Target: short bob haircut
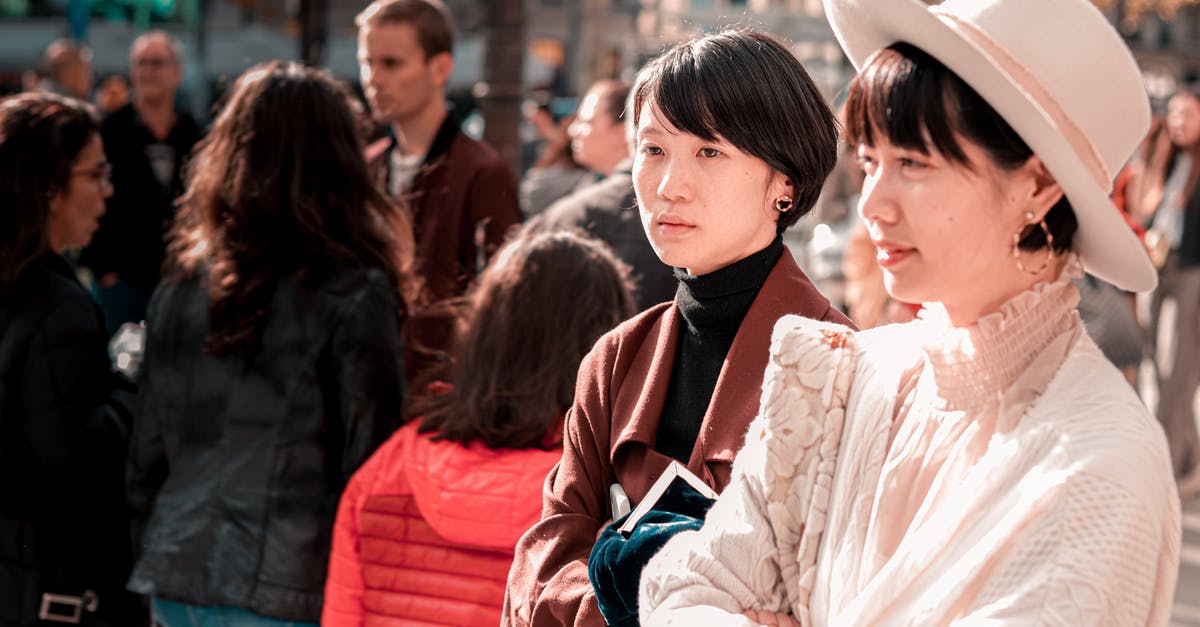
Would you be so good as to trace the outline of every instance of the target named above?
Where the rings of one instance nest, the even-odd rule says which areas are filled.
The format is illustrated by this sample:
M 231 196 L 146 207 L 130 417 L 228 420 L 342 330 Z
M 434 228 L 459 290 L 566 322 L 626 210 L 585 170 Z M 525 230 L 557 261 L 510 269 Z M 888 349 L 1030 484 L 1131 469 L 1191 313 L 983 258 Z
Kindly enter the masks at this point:
M 427 60 L 440 53 L 452 53 L 454 25 L 449 11 L 440 0 L 376 0 L 355 17 L 355 26 L 360 29 L 384 25 L 409 24 L 416 30 L 418 39 Z
M 1027 162 L 1034 153 L 1004 119 L 976 92 L 938 60 L 911 44 L 898 43 L 878 51 L 869 58 L 850 86 L 845 107 L 846 137 L 850 144 L 874 145 L 876 134 L 883 134 L 892 145 L 927 155 L 933 150 L 952 163 L 972 168 L 955 133 L 984 150 L 996 166 L 1004 170 L 1014 170 Z M 1054 237 L 1053 248 L 1056 253 L 1069 250 L 1078 223 L 1067 198 L 1063 196 L 1044 217 L 1047 227 Z M 1019 249 L 1035 252 L 1046 247 L 1046 237 L 1038 225 L 1028 225 L 1019 240 Z
M 786 178 L 793 188 L 793 209 L 779 215 L 777 230 L 780 234 L 813 208 L 826 178 L 836 163 L 838 131 L 836 117 L 802 65 L 788 49 L 767 34 L 746 30 L 727 30 L 678 45 L 651 62 L 639 73 L 634 89 L 632 118 L 635 128 L 646 102 L 676 129 L 712 142 L 721 137 L 742 151 L 761 159 Z
M 71 168 L 82 150 L 99 132 L 97 117 L 90 105 L 77 100 L 46 93 L 23 93 L 0 101 L 0 198 L 4 199 L 0 207 L 0 297 L 7 295 L 17 284 L 23 271 L 36 259 L 49 250 L 47 230 L 51 199 L 69 186 Z

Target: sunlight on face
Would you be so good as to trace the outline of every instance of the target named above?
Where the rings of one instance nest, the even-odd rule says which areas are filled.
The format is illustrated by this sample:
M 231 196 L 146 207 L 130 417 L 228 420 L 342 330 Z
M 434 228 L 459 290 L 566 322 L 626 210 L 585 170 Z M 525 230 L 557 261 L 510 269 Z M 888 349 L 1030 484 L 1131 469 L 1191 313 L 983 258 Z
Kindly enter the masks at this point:
M 969 323 L 1024 289 L 1028 279 L 1016 267 L 1011 254 L 1012 235 L 1025 224 L 1024 215 L 1029 206 L 1020 199 L 1029 182 L 1025 170 L 1007 172 L 997 167 L 980 147 L 956 135 L 972 167 L 950 162 L 933 150 L 928 155 L 889 144 L 885 133 L 876 133 L 876 145 L 859 144 L 856 154 L 865 176 L 858 208 L 873 241 L 889 294 L 903 302 L 943 302 L 955 323 Z
M 724 140 L 708 141 L 674 128 L 647 102 L 642 109 L 637 130 L 637 149 L 633 169 L 635 190 L 644 228 L 657 255 L 666 264 L 687 269 L 690 274 L 701 275 L 717 270 L 765 248 L 775 238 L 777 215 L 773 201 L 787 190 L 782 178 L 761 159 L 743 152 Z

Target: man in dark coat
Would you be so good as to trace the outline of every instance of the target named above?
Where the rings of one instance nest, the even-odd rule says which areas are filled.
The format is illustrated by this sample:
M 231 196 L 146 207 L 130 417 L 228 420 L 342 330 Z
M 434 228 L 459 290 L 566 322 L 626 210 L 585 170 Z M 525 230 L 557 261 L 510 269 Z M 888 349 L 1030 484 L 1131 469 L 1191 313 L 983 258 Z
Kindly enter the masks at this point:
M 107 203 L 107 210 L 91 243 L 83 252 L 79 262 L 92 270 L 97 298 L 104 309 L 110 335 L 125 322 L 138 322 L 143 319 L 150 296 L 158 282 L 165 255 L 165 234 L 174 216 L 174 202 L 183 190 L 182 171 L 186 158 L 201 137 L 200 127 L 189 114 L 176 108 L 175 93 L 181 78 L 179 42 L 163 31 L 151 31 L 136 39 L 131 50 L 131 77 L 134 93 L 132 102 L 114 112 L 102 122 L 101 134 L 111 164 L 114 193 Z
M 607 243 L 621 260 L 630 266 L 638 308 L 642 310 L 674 298 L 676 281 L 671 269 L 658 258 L 647 239 L 635 201 L 632 174 L 631 139 L 625 125 L 624 109 L 630 85 L 615 81 L 601 81 L 592 86 L 583 100 L 576 121 L 571 125 L 572 145 L 578 162 L 605 177 L 553 203 L 537 220 L 542 227 L 553 229 L 576 229 Z
M 451 18 L 439 0 L 377 0 L 356 17 L 361 81 L 375 118 L 388 126 L 389 136 L 367 148 L 368 163 L 387 193 L 406 207 L 411 218 L 415 240 L 414 272 L 421 285 L 423 302 L 430 304 L 460 295 L 501 242 L 509 228 L 521 221 L 515 178 L 493 147 L 467 137 L 447 109 L 445 88 L 453 67 Z M 448 350 L 450 321 L 418 307 L 406 325 L 405 334 L 409 381 L 420 382 L 436 376 Z

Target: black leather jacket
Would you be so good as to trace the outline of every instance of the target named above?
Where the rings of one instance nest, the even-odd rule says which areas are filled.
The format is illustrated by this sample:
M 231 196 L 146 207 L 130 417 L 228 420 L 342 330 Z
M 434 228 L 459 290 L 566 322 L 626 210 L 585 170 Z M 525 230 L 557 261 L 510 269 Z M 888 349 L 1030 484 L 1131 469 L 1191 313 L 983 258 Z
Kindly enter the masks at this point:
M 107 334 L 101 312 L 62 257 L 49 251 L 24 271 L 15 292 L 0 298 L 0 626 L 35 625 L 44 593 L 80 598 L 88 589 L 97 595 L 97 612 L 81 612 L 82 625 L 130 625 L 136 622 L 137 600 L 120 585 L 130 570 L 129 518 L 124 496 L 123 469 L 135 390 L 131 382 L 112 372 L 107 353 Z M 51 606 L 52 610 L 70 613 L 67 607 Z
M 399 306 L 395 290 L 379 270 L 339 270 L 317 288 L 304 289 L 291 279 L 278 285 L 262 336 L 262 350 L 251 359 L 206 354 L 209 296 L 203 278 L 161 285 L 150 303 L 139 415 L 131 445 L 128 484 L 130 503 L 148 517 L 129 589 L 189 604 L 234 606 L 279 619 L 318 622 L 332 531 L 339 496 L 352 473 L 400 423 L 404 385 Z

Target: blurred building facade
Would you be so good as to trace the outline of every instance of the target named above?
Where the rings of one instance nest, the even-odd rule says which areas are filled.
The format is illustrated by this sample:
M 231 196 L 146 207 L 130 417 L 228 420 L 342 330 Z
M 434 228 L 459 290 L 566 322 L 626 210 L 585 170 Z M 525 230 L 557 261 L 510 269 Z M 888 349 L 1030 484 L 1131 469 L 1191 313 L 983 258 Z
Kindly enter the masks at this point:
M 196 113 L 203 114 L 220 85 L 254 63 L 277 58 L 300 58 L 301 12 L 316 7 L 324 16 L 322 64 L 353 84 L 357 82 L 353 17 L 367 2 L 334 0 L 0 0 L 0 91 L 19 89 L 21 72 L 36 67 L 48 42 L 72 32 L 67 16 L 73 7 L 88 6 L 93 18 L 86 24 L 86 39 L 93 49 L 97 76 L 126 72 L 128 46 L 145 27 L 162 28 L 180 37 L 188 54 L 183 102 L 191 102 Z M 852 73 L 825 21 L 820 0 L 525 0 L 525 35 L 527 46 L 523 84 L 559 96 L 577 96 L 596 78 L 631 78 L 636 68 L 670 44 L 730 25 L 762 28 L 786 40 L 830 100 L 835 101 Z M 1151 10 L 1139 14 L 1121 29 L 1143 68 L 1149 93 L 1158 102 L 1180 84 L 1200 79 L 1200 8 L 1190 0 L 1157 1 L 1172 12 L 1166 17 Z M 460 32 L 450 89 L 467 95 L 482 78 L 487 30 L 485 0 L 446 0 L 455 16 Z M 1136 0 L 1095 0 L 1115 23 L 1130 15 L 1126 7 Z

